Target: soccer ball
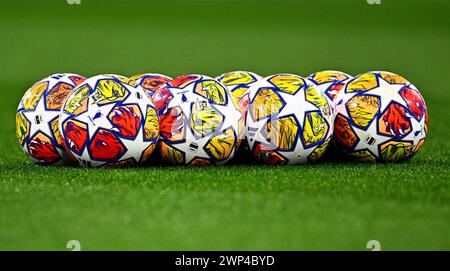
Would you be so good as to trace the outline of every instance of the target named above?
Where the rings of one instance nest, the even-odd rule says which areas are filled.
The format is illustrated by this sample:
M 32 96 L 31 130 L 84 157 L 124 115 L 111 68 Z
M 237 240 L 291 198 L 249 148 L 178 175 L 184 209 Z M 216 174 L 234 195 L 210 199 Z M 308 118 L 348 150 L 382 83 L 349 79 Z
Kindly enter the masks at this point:
M 333 108 L 333 101 L 335 97 L 338 93 L 352 77 L 349 75 L 343 72 L 331 70 L 326 70 L 318 72 L 309 75 L 307 79 L 313 84 L 315 88 L 324 93 L 329 103 Z
M 403 160 L 412 156 L 422 145 L 426 136 L 428 119 L 426 106 L 423 98 L 417 88 L 404 78 L 393 73 L 381 71 L 375 71 L 358 75 L 347 83 L 343 90 L 336 97 L 336 112 L 333 137 L 337 147 L 349 157 L 361 161 L 371 161 L 394 162 Z
M 208 76 L 191 74 L 178 77 L 172 80 L 157 90 L 153 96 L 154 101 L 160 115 L 160 138 L 159 148 L 162 159 L 172 164 L 203 165 L 223 164 L 232 158 L 236 150 L 239 131 L 239 122 L 242 117 L 241 113 L 237 108 L 225 86 L 216 80 Z
M 290 74 L 277 74 L 266 77 L 250 87 L 250 102 L 247 113 L 246 122 L 246 138 L 254 157 L 261 162 L 276 165 L 305 163 L 311 161 L 315 161 L 321 157 L 328 147 L 332 133 L 332 116 L 330 106 L 324 94 L 316 89 L 301 76 Z
M 161 74 L 155 73 L 148 73 L 144 74 L 141 74 L 130 77 L 131 83 L 134 87 L 141 88 L 145 90 L 149 97 L 153 97 L 152 96 L 156 90 L 164 84 L 170 81 L 172 78 L 169 77 Z
M 73 90 L 66 100 L 62 108 L 59 127 L 67 148 L 80 165 L 90 167 L 114 167 L 131 166 L 141 164 L 148 158 L 156 146 L 159 133 L 159 125 L 157 112 L 154 105 L 147 95 L 144 90 L 136 88 L 128 84 L 129 78 L 117 75 L 99 75 L 90 78 Z
M 34 162 L 42 164 L 62 164 L 70 162 L 70 157 L 65 151 L 63 146 L 64 144 L 58 129 L 59 113 L 65 99 L 76 86 L 86 79 L 80 75 L 69 73 L 62 73 L 60 74 L 54 74 L 39 81 L 29 88 L 21 100 L 18 107 L 16 117 L 16 132 L 20 145 L 24 151 L 30 158 Z

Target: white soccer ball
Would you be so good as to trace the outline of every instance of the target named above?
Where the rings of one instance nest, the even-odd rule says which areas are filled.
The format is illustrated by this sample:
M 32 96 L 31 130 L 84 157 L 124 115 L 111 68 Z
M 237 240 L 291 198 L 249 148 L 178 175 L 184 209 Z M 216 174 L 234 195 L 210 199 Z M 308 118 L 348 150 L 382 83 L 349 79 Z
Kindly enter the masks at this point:
M 245 127 L 247 142 L 254 157 L 260 162 L 277 165 L 305 163 L 319 159 L 328 147 L 333 129 L 331 108 L 324 94 L 316 89 L 300 76 L 291 74 L 277 74 L 266 77 L 250 87 L 250 103 L 248 108 Z
M 160 115 L 160 138 L 159 148 L 162 159 L 172 164 L 185 165 L 209 165 L 222 164 L 230 160 L 236 151 L 239 133 L 239 125 L 242 115 L 230 95 L 225 86 L 216 80 L 208 76 L 191 74 L 178 77 L 170 81 L 155 92 L 153 99 Z
M 424 100 L 418 89 L 406 79 L 396 74 L 383 71 L 375 71 L 361 74 L 350 80 L 335 98 L 336 107 L 333 138 L 338 150 L 346 154 L 346 156 L 354 160 L 363 161 L 395 162 L 404 160 L 413 156 L 423 144 L 428 130 L 428 121 L 427 108 Z
M 58 74 L 54 74 L 39 81 L 29 88 L 21 100 L 18 107 L 16 117 L 16 133 L 19 140 L 19 144 L 32 161 L 42 164 L 66 164 L 71 162 L 70 157 L 64 148 L 64 143 L 58 129 L 59 123 L 59 113 L 65 99 L 77 85 L 83 82 L 85 78 L 77 74 L 67 73 L 62 73 Z
M 60 130 L 68 150 L 82 166 L 93 167 L 110 167 L 131 166 L 143 163 L 150 155 L 156 146 L 159 134 L 159 125 L 157 112 L 154 105 L 143 89 L 136 88 L 128 84 L 130 80 L 125 77 L 117 75 L 99 75 L 90 78 L 73 90 L 63 105 L 60 117 Z

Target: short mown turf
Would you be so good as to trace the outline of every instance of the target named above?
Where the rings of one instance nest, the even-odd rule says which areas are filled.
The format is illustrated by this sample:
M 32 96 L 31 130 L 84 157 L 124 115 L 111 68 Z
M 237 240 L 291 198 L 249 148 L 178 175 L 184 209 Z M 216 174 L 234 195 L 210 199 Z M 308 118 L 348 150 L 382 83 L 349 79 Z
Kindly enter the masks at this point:
M 450 93 L 449 89 L 450 5 L 447 1 L 382 1 L 382 5 L 369 5 L 364 1 L 289 1 L 278 3 L 274 1 L 192 1 L 129 1 L 83 0 L 80 6 L 67 5 L 65 1 L 22 1 L 3 2 L 0 12 L 0 84 L 1 88 L 0 129 L 0 250 L 13 249 L 65 250 L 67 240 L 79 240 L 83 250 L 106 249 L 172 250 L 187 249 L 243 249 L 247 250 L 324 249 L 364 250 L 368 240 L 379 240 L 383 249 L 450 249 L 450 161 Z M 284 71 L 304 75 L 323 69 L 339 69 L 354 75 L 369 70 L 389 70 L 405 76 L 421 90 L 429 109 L 429 135 L 421 151 L 409 162 L 398 164 L 360 164 L 327 162 L 311 165 L 280 167 L 249 165 L 233 165 L 205 168 L 166 167 L 162 166 L 116 170 L 46 167 L 33 165 L 22 152 L 15 137 L 15 111 L 22 94 L 35 81 L 54 72 L 74 72 L 89 76 L 99 73 L 116 73 L 128 75 L 144 72 L 158 72 L 173 76 L 190 73 L 218 74 L 235 69 L 246 69 L 265 75 Z

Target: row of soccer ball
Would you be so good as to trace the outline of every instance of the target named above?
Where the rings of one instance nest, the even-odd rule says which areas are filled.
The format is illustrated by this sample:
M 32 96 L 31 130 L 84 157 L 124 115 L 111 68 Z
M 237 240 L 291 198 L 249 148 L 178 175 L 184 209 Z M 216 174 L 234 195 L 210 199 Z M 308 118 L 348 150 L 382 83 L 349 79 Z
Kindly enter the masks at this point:
M 95 167 L 113 167 L 138 165 L 144 163 L 156 148 L 163 161 L 179 165 L 201 165 L 222 164 L 245 151 L 250 152 L 257 161 L 269 164 L 297 164 L 315 161 L 322 157 L 330 145 L 334 144 L 336 150 L 355 160 L 393 162 L 404 160 L 416 153 L 423 143 L 427 132 L 427 109 L 423 98 L 415 86 L 401 76 L 388 72 L 367 72 L 354 77 L 340 71 L 324 71 L 315 73 L 306 78 L 292 74 L 277 74 L 265 77 L 246 71 L 236 71 L 223 74 L 215 78 L 194 74 L 181 76 L 173 79 L 164 75 L 152 73 L 128 77 L 111 74 L 99 75 L 87 79 L 79 75 L 67 73 L 51 75 L 34 84 L 21 99 L 16 116 L 17 137 L 22 148 L 33 161 L 44 164 L 65 164 L 76 161 L 82 166 Z

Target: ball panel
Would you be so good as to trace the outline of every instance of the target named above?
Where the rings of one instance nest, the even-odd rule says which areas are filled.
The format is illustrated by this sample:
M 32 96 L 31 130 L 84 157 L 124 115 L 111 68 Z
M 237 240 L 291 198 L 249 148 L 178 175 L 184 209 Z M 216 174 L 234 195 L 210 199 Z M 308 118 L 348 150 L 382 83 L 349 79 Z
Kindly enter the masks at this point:
M 288 159 L 279 153 L 273 150 L 272 146 L 261 143 L 257 143 L 254 148 L 253 153 L 254 157 L 256 160 L 266 164 L 275 165 L 284 165 L 288 163 Z
M 19 140 L 20 145 L 23 146 L 29 135 L 30 127 L 30 123 L 25 117 L 22 112 L 18 111 L 16 115 L 16 133 L 17 137 Z
M 294 115 L 290 115 L 274 120 L 268 121 L 262 129 L 262 133 L 268 142 L 272 145 L 272 149 L 277 150 L 289 151 L 293 150 L 296 144 L 298 136 L 297 134 L 299 125 Z
M 286 74 L 282 74 L 280 75 L 276 75 L 267 80 L 270 82 L 276 87 L 279 89 L 277 90 L 293 95 L 297 93 L 305 84 L 304 80 L 299 76 L 295 75 Z
M 307 158 L 308 161 L 311 162 L 315 162 L 319 160 L 324 154 L 327 150 L 330 144 L 331 140 L 331 138 L 329 138 L 326 140 L 320 145 L 316 148 L 314 150 Z
M 302 137 L 304 146 L 307 148 L 317 145 L 327 138 L 329 130 L 329 126 L 321 114 L 317 112 L 307 112 L 305 118 L 305 124 L 304 122 Z
M 348 119 L 343 116 L 339 114 L 335 119 L 334 124 L 333 138 L 335 142 L 336 143 L 344 149 L 350 149 L 354 147 L 358 140 L 357 136 L 354 132 L 349 124 Z
M 160 153 L 163 160 L 172 164 L 177 165 L 181 165 L 185 163 L 185 156 L 183 152 L 162 141 L 161 140 L 158 144 L 158 149 Z
M 52 133 L 53 134 L 53 138 L 55 139 L 57 143 L 59 148 L 63 148 L 64 144 L 64 140 L 60 132 L 59 127 L 59 118 L 57 117 L 53 120 L 52 120 L 50 124 Z
M 192 166 L 212 166 L 213 164 L 210 160 L 202 158 L 197 158 L 199 157 L 195 158 L 187 165 Z
M 201 76 L 199 75 L 182 75 L 184 76 L 180 76 L 170 81 L 170 86 L 179 88 L 183 88 L 190 84 L 191 83 L 196 81 L 197 80 L 201 79 Z
M 237 85 L 247 85 L 256 82 L 258 79 L 255 75 L 249 72 L 241 71 L 234 71 L 236 72 L 231 72 L 224 74 L 221 76 L 217 78 L 220 82 L 221 82 L 227 87 Z M 236 89 L 232 91 L 235 93 Z
M 412 142 L 394 141 L 390 141 L 381 145 L 381 156 L 383 161 L 388 162 L 397 162 L 401 161 L 410 156 L 413 152 L 413 148 L 414 146 L 410 143 Z
M 93 137 L 88 149 L 91 157 L 96 160 L 104 160 L 108 161 L 115 160 L 119 158 L 124 154 L 126 150 L 123 144 L 115 134 L 110 131 L 103 129 L 99 129 Z
M 114 80 L 108 79 L 101 79 L 100 81 L 99 79 L 95 88 L 95 91 L 92 97 L 94 101 L 93 103 L 96 104 L 103 105 L 121 101 L 125 100 L 129 94 L 129 91 L 120 83 Z
M 379 72 L 380 77 L 382 78 L 386 81 L 391 84 L 410 84 L 410 82 L 403 77 L 393 73 L 387 72 Z
M 220 105 L 226 105 L 228 102 L 228 97 L 226 93 L 225 87 L 224 87 L 218 82 L 214 80 L 204 80 L 197 82 L 197 83 L 195 87 L 194 92 L 207 99 L 212 103 Z
M 46 98 L 46 108 L 49 110 L 59 110 L 66 99 L 73 89 L 73 85 L 68 85 L 70 84 L 66 83 L 61 82 L 56 85 L 47 93 Z
M 117 129 L 119 134 L 123 137 L 130 138 L 132 139 L 136 137 L 139 131 L 141 125 L 142 119 L 142 115 L 140 111 L 139 106 L 135 104 L 126 104 L 128 105 L 115 106 L 111 112 L 109 113 L 108 118 L 115 129 Z
M 358 125 L 360 127 L 365 128 L 372 122 L 374 118 L 378 113 L 380 106 L 379 98 L 375 96 L 367 95 L 356 95 L 347 102 L 347 110 L 350 117 L 354 124 Z
M 413 153 L 417 153 L 419 150 L 423 145 L 425 140 L 423 139 L 421 139 L 417 145 L 415 147 Z
M 189 118 L 191 130 L 193 135 L 198 138 L 203 138 L 214 133 L 220 129 L 224 120 L 224 116 L 209 103 L 206 101 L 197 101 L 191 104 L 191 113 Z
M 136 161 L 132 158 L 128 158 L 130 159 L 126 159 L 115 162 L 105 164 L 99 167 L 103 168 L 123 168 L 132 167 L 137 165 Z
M 335 98 L 340 91 L 344 88 L 346 84 L 344 83 L 335 83 L 326 90 L 325 93 L 330 100 L 330 101 L 334 101 Z
M 309 77 L 311 79 L 316 83 L 320 85 L 321 84 L 339 81 L 343 81 L 349 79 L 350 77 L 346 74 L 342 72 L 336 71 L 323 71 L 315 73 Z
M 75 75 L 70 75 L 68 76 L 71 81 L 75 84 L 75 86 L 79 85 L 85 81 L 87 79 L 81 76 Z
M 241 105 L 241 100 L 247 92 L 249 88 L 250 87 L 244 86 L 242 87 L 238 87 L 234 89 L 232 93 L 237 101 L 238 104 Z M 244 108 L 245 104 L 244 105 L 242 108 Z M 239 108 L 241 108 L 240 106 Z
M 306 90 L 306 100 L 310 102 L 320 109 L 324 114 L 331 115 L 330 107 L 326 98 L 321 92 L 317 91 L 314 87 L 310 85 Z
M 424 129 L 426 135 L 428 132 L 428 113 L 426 110 L 425 114 Z
M 408 115 L 407 117 L 407 112 L 404 107 L 396 103 L 391 103 L 386 110 L 379 119 L 379 132 L 385 135 L 401 137 L 407 134 L 411 131 L 411 125 Z
M 154 103 L 156 108 L 160 114 L 162 113 L 164 109 L 168 106 L 169 102 L 173 99 L 173 95 L 172 94 L 167 88 L 168 85 L 164 85 L 167 87 L 162 87 L 160 88 L 153 94 L 152 99 Z
M 31 138 L 28 147 L 28 153 L 34 158 L 40 162 L 47 164 L 53 164 L 57 162 L 62 159 L 62 158 L 55 146 L 50 137 L 41 132 L 38 132 Z
M 181 108 L 182 107 L 177 106 L 169 109 L 164 113 L 160 115 L 159 119 L 160 123 L 160 133 L 163 138 L 169 141 L 174 142 L 181 141 L 185 140 L 186 131 L 185 130 L 185 123 L 187 119 Z
M 89 137 L 86 124 L 72 119 L 70 119 L 64 123 L 62 132 L 65 136 L 66 141 L 66 145 L 70 150 L 78 155 L 81 155 L 87 142 Z
M 34 85 L 27 91 L 22 99 L 23 108 L 26 110 L 35 110 L 36 107 L 39 101 L 46 90 L 48 86 L 48 82 L 47 81 L 43 81 L 38 83 Z
M 155 149 L 157 145 L 156 144 L 152 144 L 146 148 L 142 153 L 141 158 L 138 162 L 140 164 L 142 164 L 149 159 Z
M 88 98 L 92 90 L 89 85 L 85 84 L 77 88 L 69 95 L 64 104 L 64 112 L 71 114 L 73 114 L 78 115 L 87 111 L 88 107 Z
M 359 151 L 349 152 L 347 155 L 355 161 L 360 162 L 370 162 L 372 163 L 377 161 L 377 159 L 374 155 L 374 154 L 367 150 L 363 150 Z
M 146 115 L 144 127 L 144 140 L 149 141 L 157 142 L 159 135 L 159 122 L 157 113 L 155 108 L 151 107 L 152 106 L 147 106 L 147 110 Z
M 255 121 L 260 120 L 269 116 L 279 113 L 284 106 L 284 102 L 281 97 L 277 94 L 275 90 L 271 88 L 261 88 L 257 90 L 257 91 L 252 101 L 251 112 L 251 116 Z
M 218 161 L 223 161 L 229 158 L 233 151 L 236 144 L 236 134 L 232 128 L 228 128 L 222 132 L 212 137 L 205 146 L 205 151 L 213 158 Z
M 358 76 L 351 80 L 347 85 L 345 89 L 346 93 L 357 92 L 364 92 L 375 88 L 379 86 L 377 78 L 375 74 L 367 73 Z
M 415 90 L 411 88 L 406 86 L 400 92 L 400 94 L 403 98 L 407 104 L 409 110 L 411 114 L 415 117 L 417 121 L 420 121 L 425 113 L 426 113 L 426 108 L 425 103 L 422 96 L 421 97 L 420 93 Z

